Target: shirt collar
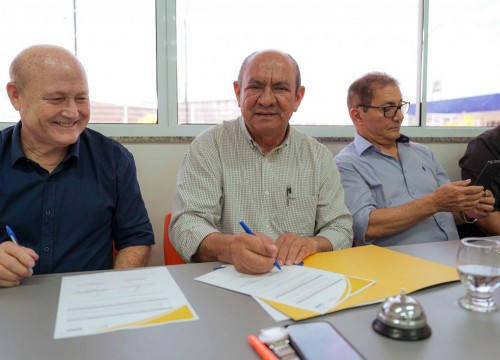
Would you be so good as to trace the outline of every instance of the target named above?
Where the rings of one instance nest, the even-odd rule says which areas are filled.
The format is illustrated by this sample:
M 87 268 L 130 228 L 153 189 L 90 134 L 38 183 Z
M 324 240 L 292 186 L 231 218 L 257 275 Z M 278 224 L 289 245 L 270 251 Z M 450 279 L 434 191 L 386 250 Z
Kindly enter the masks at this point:
M 357 155 L 360 156 L 368 149 L 372 147 L 378 150 L 372 143 L 367 140 L 357 133 L 356 132 L 355 137 L 353 143 Z
M 21 148 L 20 135 L 21 121 L 17 121 L 19 122 L 14 126 L 12 136 L 11 161 L 10 165 L 13 166 L 18 160 L 22 158 L 27 158 Z
M 244 120 L 243 116 L 240 116 L 238 119 L 240 126 L 241 129 L 247 141 L 247 142 L 251 148 L 256 148 L 261 152 L 262 152 L 260 146 L 254 141 L 249 133 Z M 278 150 L 288 146 L 290 139 L 291 128 L 288 124 L 286 135 L 284 141 L 278 146 L 273 149 L 273 151 L 278 149 Z
M 375 151 L 380 152 L 378 148 L 370 142 L 357 133 L 355 135 L 354 141 L 353 141 L 356 152 L 358 156 L 360 156 L 368 149 L 372 147 Z M 402 134 L 400 134 L 400 136 L 396 141 L 396 142 L 405 143 L 409 143 L 410 139 L 409 137 Z
M 28 159 L 22 149 L 20 136 L 20 132 L 22 125 L 22 121 L 18 121 L 13 130 L 12 139 L 11 166 L 13 166 L 18 160 L 23 159 Z M 72 144 L 69 149 L 68 153 L 62 162 L 66 162 L 69 158 L 74 158 L 77 163 L 79 158 L 80 136 L 76 143 Z
M 238 120 L 240 127 L 241 130 L 247 142 L 252 148 L 254 147 L 254 143 L 247 129 L 244 121 L 243 116 L 239 116 Z M 255 145 L 257 145 L 256 143 Z
M 410 142 L 410 138 L 409 137 L 402 134 L 400 134 L 400 137 L 395 141 L 398 142 L 404 143 L 408 143 Z
M 85 128 L 84 130 L 80 135 L 75 143 L 70 146 L 69 150 L 67 155 L 63 161 L 66 161 L 67 159 L 74 158 L 77 163 L 79 159 L 79 152 L 81 137 L 84 131 L 85 132 L 86 130 Z

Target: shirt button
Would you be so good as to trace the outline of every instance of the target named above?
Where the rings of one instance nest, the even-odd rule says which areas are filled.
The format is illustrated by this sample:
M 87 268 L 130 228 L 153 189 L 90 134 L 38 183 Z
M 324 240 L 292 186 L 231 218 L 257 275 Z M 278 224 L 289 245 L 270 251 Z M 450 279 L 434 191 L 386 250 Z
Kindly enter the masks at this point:
M 51 214 L 51 213 L 48 209 L 46 212 L 45 210 L 45 215 L 48 216 L 52 215 Z
M 47 251 L 48 253 L 50 249 L 49 248 L 49 247 L 44 247 L 43 250 L 43 252 L 47 253 Z
M 264 193 L 267 197 L 269 195 L 269 191 L 265 191 Z

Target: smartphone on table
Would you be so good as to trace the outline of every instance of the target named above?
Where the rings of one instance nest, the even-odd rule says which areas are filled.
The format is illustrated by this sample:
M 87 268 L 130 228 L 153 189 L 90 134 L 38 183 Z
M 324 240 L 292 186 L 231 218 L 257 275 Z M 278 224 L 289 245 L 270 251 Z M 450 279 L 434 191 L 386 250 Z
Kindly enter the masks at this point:
M 287 326 L 290 342 L 301 359 L 306 360 L 325 360 L 329 359 L 358 360 L 365 359 L 329 322 L 325 321 L 310 322 L 293 324 Z

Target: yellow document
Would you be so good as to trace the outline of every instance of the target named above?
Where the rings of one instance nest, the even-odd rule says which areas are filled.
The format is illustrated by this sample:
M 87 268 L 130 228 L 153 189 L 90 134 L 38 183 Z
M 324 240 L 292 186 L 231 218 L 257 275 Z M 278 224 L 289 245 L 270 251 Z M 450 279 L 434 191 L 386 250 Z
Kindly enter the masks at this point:
M 347 275 L 353 290 L 357 287 L 365 288 L 356 294 L 350 296 L 338 305 L 332 308 L 329 313 L 344 309 L 382 301 L 387 297 L 399 294 L 404 287 L 407 294 L 435 285 L 460 280 L 455 268 L 388 249 L 372 245 L 368 245 L 341 250 L 316 254 L 305 259 L 304 266 L 330 271 Z M 300 320 L 320 315 L 317 313 L 306 311 L 272 301 L 265 301 L 294 320 Z M 368 287 L 363 286 L 363 279 L 371 279 L 376 282 Z

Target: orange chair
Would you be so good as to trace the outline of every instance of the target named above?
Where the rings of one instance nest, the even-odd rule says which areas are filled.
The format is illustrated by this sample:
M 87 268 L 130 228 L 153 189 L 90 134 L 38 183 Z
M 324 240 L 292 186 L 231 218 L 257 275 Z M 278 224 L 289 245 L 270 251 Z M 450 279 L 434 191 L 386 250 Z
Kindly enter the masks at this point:
M 168 230 L 171 219 L 171 212 L 166 214 L 164 224 L 164 234 L 163 245 L 164 253 L 165 265 L 169 265 L 186 264 L 186 263 L 177 252 L 170 242 Z

